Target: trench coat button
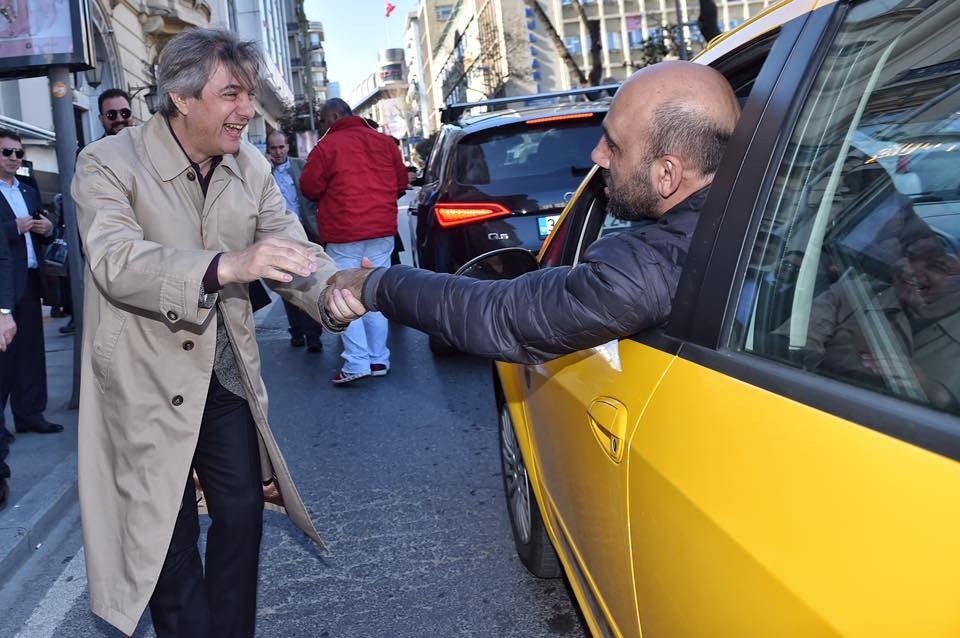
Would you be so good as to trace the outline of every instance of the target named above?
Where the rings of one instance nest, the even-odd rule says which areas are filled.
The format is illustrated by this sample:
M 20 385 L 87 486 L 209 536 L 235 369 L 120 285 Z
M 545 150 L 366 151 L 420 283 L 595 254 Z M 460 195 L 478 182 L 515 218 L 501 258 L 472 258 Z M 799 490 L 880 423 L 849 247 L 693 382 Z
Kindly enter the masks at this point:
M 172 398 L 172 403 L 174 406 L 178 406 L 182 405 L 183 401 L 183 397 L 181 395 L 177 395 Z
M 178 317 L 177 313 L 171 310 L 166 313 L 166 317 L 171 321 L 177 321 Z
M 194 181 L 196 178 L 194 172 L 190 171 L 189 173 L 188 171 L 186 176 L 189 181 Z
M 183 343 L 182 346 L 185 351 L 191 351 L 194 347 L 194 342 L 189 340 Z

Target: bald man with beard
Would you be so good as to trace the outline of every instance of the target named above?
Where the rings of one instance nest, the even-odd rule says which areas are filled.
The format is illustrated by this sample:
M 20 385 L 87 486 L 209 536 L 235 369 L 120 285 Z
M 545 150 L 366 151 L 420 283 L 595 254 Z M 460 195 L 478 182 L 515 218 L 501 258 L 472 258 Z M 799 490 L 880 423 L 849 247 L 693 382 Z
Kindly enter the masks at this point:
M 380 311 L 388 318 L 444 339 L 460 351 L 512 362 L 536 363 L 631 335 L 666 322 L 695 228 L 709 188 L 739 116 L 738 100 L 726 79 L 715 69 L 689 62 L 672 60 L 638 70 L 620 87 L 603 122 L 603 133 L 591 156 L 604 172 L 610 213 L 621 220 L 656 220 L 653 224 L 599 239 L 590 246 L 578 265 L 547 268 L 511 280 L 481 281 L 400 266 L 379 269 L 363 268 L 339 272 L 328 280 L 327 309 L 339 321 L 348 321 L 368 311 Z

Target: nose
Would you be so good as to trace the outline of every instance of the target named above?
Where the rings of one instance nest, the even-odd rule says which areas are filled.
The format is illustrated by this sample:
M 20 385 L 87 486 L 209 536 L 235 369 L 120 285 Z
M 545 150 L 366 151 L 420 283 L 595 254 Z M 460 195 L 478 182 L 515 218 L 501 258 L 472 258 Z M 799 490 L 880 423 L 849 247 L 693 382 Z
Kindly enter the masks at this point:
M 605 138 L 601 136 L 601 137 L 594 148 L 591 153 L 591 160 L 602 168 L 607 170 L 609 167 L 609 150 L 606 143 Z
M 239 101 L 237 112 L 248 119 L 252 119 L 255 115 L 254 102 L 253 97 L 250 93 L 242 92 Z

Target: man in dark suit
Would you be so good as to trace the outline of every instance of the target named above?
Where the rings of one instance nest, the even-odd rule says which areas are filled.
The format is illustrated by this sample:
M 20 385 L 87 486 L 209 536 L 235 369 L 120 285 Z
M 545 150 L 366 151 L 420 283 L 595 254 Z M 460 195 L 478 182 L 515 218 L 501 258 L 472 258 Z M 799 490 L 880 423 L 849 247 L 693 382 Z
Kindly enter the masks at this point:
M 40 214 L 41 206 L 39 193 L 33 188 L 19 181 L 16 174 L 21 165 L 24 153 L 19 135 L 7 129 L 0 129 L 0 227 L 12 258 L 14 285 L 14 304 L 10 309 L 19 331 L 16 341 L 0 356 L 0 423 L 9 397 L 17 432 L 55 433 L 64 430 L 61 425 L 49 422 L 44 418 L 47 400 L 47 387 L 41 298 L 44 291 L 43 248 L 53 229 L 53 223 Z
M 6 241 L 0 241 L 0 352 L 5 352 L 16 333 L 16 325 L 12 312 L 14 301 L 13 268 L 8 246 Z M 0 433 L 0 510 L 5 506 L 8 495 L 7 479 L 10 475 L 10 470 L 5 461 L 9 451 L 9 439 L 5 427 Z

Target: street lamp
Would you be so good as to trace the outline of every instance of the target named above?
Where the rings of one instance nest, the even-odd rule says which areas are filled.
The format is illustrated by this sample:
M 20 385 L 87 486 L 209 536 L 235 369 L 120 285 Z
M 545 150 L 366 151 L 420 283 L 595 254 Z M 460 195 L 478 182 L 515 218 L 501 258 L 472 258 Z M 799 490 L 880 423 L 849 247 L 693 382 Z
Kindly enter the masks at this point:
M 152 114 L 158 112 L 160 105 L 160 101 L 156 84 L 150 84 L 152 85 L 130 87 L 131 94 L 131 98 L 135 97 L 145 90 L 146 92 L 143 97 L 149 112 Z
M 102 70 L 103 60 L 97 59 L 94 66 L 84 71 L 85 80 L 87 85 L 94 89 L 96 89 L 102 83 Z

